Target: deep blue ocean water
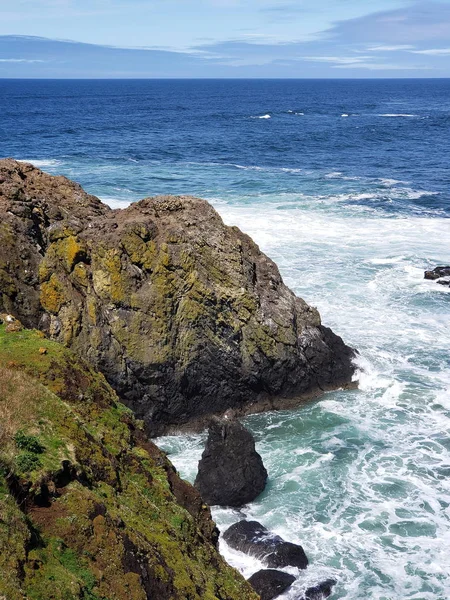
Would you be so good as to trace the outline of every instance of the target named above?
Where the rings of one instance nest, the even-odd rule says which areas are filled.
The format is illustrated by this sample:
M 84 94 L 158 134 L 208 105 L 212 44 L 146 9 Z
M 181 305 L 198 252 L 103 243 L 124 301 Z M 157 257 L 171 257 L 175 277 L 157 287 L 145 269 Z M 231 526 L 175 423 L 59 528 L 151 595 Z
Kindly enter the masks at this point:
M 210 199 L 227 223 L 239 225 L 276 261 L 287 284 L 321 312 L 324 321 L 360 350 L 360 390 L 332 392 L 314 403 L 294 411 L 247 417 L 269 472 L 269 486 L 261 497 L 242 511 L 290 540 L 302 543 L 312 563 L 285 598 L 295 599 L 305 587 L 331 575 L 339 581 L 332 598 L 351 600 L 448 600 L 450 593 L 450 289 L 422 279 L 424 268 L 450 262 L 450 80 L 226 81 L 0 81 L 0 155 L 29 161 L 49 172 L 69 176 L 116 208 L 157 193 L 194 194 Z M 193 480 L 204 440 L 204 434 L 159 439 L 184 477 Z M 227 559 L 248 575 L 260 567 L 257 562 L 220 545 Z M 221 528 L 242 516 L 231 510 L 217 509 L 214 514 Z

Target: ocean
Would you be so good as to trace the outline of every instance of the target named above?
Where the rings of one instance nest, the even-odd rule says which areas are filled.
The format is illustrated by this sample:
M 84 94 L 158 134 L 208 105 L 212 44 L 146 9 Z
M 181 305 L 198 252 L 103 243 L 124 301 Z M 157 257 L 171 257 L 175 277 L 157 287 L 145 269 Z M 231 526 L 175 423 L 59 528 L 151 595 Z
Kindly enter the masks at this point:
M 67 175 L 113 207 L 124 207 L 137 199 L 158 194 L 193 194 L 210 200 L 228 224 L 238 225 L 278 264 L 284 280 L 295 292 L 320 310 L 323 321 L 359 351 L 359 390 L 332 392 L 296 410 L 249 416 L 244 421 L 253 433 L 269 474 L 268 488 L 256 501 L 240 510 L 213 509 L 220 529 L 245 516 L 256 519 L 288 540 L 302 544 L 312 564 L 283 598 L 295 600 L 307 586 L 333 576 L 337 581 L 333 600 L 449 600 L 450 591 L 450 289 L 423 279 L 424 269 L 450 263 L 450 80 L 176 80 L 146 81 L 44 81 L 0 80 L 0 156 L 29 161 L 50 173 Z M 204 434 L 169 436 L 157 440 L 184 477 L 193 482 L 205 438 Z M 260 568 L 259 563 L 220 544 L 224 556 L 247 576 Z

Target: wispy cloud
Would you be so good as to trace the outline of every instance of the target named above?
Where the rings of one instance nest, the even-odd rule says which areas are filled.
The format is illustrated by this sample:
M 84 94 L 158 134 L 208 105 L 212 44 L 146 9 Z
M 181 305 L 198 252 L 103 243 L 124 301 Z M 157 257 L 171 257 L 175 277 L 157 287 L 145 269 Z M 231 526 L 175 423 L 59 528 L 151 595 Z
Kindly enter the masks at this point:
M 41 63 L 46 62 L 46 61 L 39 59 L 35 59 L 15 58 L 0 58 L 0 62 L 3 63 Z
M 381 63 L 371 63 L 366 63 L 343 65 L 335 65 L 331 68 L 343 69 L 342 68 L 367 70 L 374 71 L 418 71 L 423 70 L 427 71 L 430 70 L 430 66 L 407 65 L 403 64 Z
M 450 56 L 450 48 L 442 48 L 438 49 L 433 49 L 413 50 L 412 53 L 430 56 Z
M 413 50 L 415 46 L 411 45 L 378 45 L 374 46 L 370 46 L 366 49 L 369 51 L 376 52 L 389 52 L 404 51 Z
M 336 64 L 341 66 L 348 65 L 357 65 L 371 59 L 371 56 L 303 56 L 299 59 L 306 61 L 320 62 Z

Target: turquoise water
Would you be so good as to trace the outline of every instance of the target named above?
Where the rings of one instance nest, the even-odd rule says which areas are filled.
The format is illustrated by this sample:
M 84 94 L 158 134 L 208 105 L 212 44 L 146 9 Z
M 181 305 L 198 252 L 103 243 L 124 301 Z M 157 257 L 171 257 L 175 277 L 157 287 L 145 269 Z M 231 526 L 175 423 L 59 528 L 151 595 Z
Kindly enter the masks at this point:
M 250 416 L 244 421 L 253 432 L 269 474 L 269 485 L 262 497 L 241 511 L 288 539 L 303 544 L 312 564 L 286 598 L 296 598 L 299 589 L 333 575 L 339 582 L 332 597 L 349 600 L 368 598 L 379 600 L 446 600 L 450 595 L 450 477 L 450 419 L 449 372 L 450 340 L 446 329 L 450 313 L 450 295 L 446 289 L 423 280 L 423 267 L 429 261 L 446 262 L 449 224 L 446 219 L 409 217 L 390 219 L 371 211 L 357 211 L 339 206 L 339 199 L 328 199 L 325 206 L 300 198 L 271 199 L 256 211 L 244 201 L 216 205 L 227 222 L 239 225 L 278 263 L 286 281 L 301 297 L 318 306 L 324 320 L 360 351 L 360 388 L 356 391 L 340 391 L 328 394 L 317 402 L 293 411 Z M 184 477 L 193 482 L 205 435 L 160 439 L 161 444 Z M 259 564 L 222 546 L 225 557 L 247 575 L 259 568 Z M 220 529 L 243 517 L 232 510 L 216 509 L 214 514 Z
M 333 392 L 295 411 L 251 416 L 244 421 L 253 432 L 269 473 L 269 484 L 262 497 L 240 511 L 214 509 L 214 515 L 221 530 L 244 515 L 258 520 L 287 539 L 303 544 L 312 564 L 285 597 L 294 600 L 303 588 L 331 576 L 339 581 L 332 598 L 350 600 L 448 600 L 450 596 L 450 358 L 450 289 L 422 279 L 424 269 L 450 263 L 450 195 L 449 191 L 450 81 L 130 82 L 0 82 L 0 155 L 31 161 L 51 173 L 67 175 L 116 208 L 158 193 L 192 193 L 210 200 L 227 223 L 240 226 L 278 265 L 286 283 L 308 302 L 318 307 L 324 321 L 359 351 L 359 390 Z M 205 438 L 204 434 L 159 439 L 184 478 L 193 481 Z M 247 576 L 261 565 L 221 544 L 223 554 Z

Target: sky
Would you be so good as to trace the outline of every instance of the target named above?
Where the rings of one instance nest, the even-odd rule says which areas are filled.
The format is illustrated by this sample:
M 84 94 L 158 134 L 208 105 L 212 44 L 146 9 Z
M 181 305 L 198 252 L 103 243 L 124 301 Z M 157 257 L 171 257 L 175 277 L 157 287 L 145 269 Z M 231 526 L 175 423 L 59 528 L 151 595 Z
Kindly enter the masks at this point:
M 239 0 L 14 0 L 0 0 L 0 77 L 299 77 L 450 77 L 450 0 Z

